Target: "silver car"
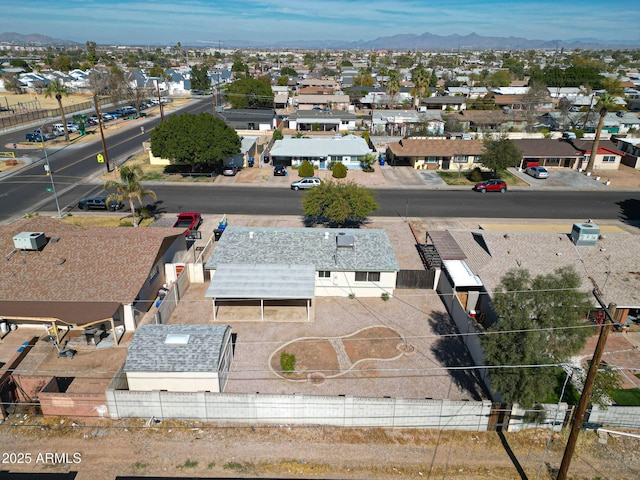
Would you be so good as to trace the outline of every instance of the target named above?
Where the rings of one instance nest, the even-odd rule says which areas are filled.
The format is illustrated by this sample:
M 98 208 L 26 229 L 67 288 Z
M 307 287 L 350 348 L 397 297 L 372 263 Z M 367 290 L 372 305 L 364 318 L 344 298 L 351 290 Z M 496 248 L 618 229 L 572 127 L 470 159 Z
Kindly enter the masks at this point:
M 542 179 L 548 178 L 549 177 L 549 173 L 544 167 L 538 166 L 531 166 L 533 167 L 528 167 L 525 171 L 527 174 L 535 178 Z
M 305 189 L 309 189 L 313 187 L 321 185 L 321 180 L 316 177 L 307 177 L 296 181 L 292 182 L 291 189 L 296 190 Z

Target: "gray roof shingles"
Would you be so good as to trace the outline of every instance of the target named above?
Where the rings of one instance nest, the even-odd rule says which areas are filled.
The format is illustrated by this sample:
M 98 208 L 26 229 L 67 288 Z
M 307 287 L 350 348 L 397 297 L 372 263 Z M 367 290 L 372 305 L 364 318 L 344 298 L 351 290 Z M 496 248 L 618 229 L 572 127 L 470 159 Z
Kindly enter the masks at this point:
M 208 269 L 216 269 L 219 264 L 261 264 L 280 265 L 284 264 L 299 265 L 314 264 L 316 271 L 399 271 L 399 267 L 387 234 L 384 230 L 373 230 L 313 228 L 280 228 L 237 227 L 233 226 L 226 229 L 205 266 Z M 354 247 L 336 247 L 336 237 L 341 232 L 355 237 Z
M 213 372 L 218 370 L 222 348 L 230 326 L 226 325 L 151 325 L 147 324 L 142 326 L 136 331 L 128 350 L 124 372 Z M 189 335 L 188 343 L 184 345 L 165 344 L 166 336 L 171 335 Z

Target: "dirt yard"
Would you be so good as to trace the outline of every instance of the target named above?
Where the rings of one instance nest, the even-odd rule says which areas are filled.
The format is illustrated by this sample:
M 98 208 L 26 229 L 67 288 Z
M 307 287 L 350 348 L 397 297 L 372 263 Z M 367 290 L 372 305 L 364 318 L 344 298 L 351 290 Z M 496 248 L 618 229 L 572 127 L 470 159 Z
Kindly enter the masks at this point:
M 401 478 L 473 480 L 494 479 L 554 479 L 567 437 L 542 430 L 532 430 L 516 434 L 483 433 L 388 429 L 344 429 L 288 426 L 215 428 L 198 423 L 147 424 L 145 420 L 122 422 L 49 419 L 44 426 L 28 427 L 37 420 L 28 416 L 13 416 L 9 421 L 22 426 L 0 426 L 0 448 L 3 464 L 0 471 L 53 473 L 78 472 L 76 479 L 113 479 L 117 475 L 195 477 L 233 477 L 379 479 Z M 586 432 L 581 438 L 569 471 L 571 479 L 636 479 L 640 477 L 640 441 L 629 437 L 608 438 L 606 444 L 599 443 L 595 432 Z M 46 453 L 58 453 L 58 462 L 46 461 Z

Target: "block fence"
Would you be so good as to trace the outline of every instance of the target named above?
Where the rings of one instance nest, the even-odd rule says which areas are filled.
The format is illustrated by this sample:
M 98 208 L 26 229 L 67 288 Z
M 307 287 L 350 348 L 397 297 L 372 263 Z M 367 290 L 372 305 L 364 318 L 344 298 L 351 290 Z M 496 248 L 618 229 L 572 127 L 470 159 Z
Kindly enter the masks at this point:
M 476 431 L 484 431 L 488 429 L 491 406 L 490 401 L 463 401 L 384 398 L 366 398 L 347 396 L 319 396 L 263 394 L 237 394 L 202 392 L 190 393 L 178 393 L 162 391 L 134 391 L 109 389 L 106 393 L 109 414 L 112 419 L 136 417 L 144 418 L 197 420 L 205 422 L 220 422 L 262 424 L 326 425 L 344 427 L 388 427 L 421 428 Z

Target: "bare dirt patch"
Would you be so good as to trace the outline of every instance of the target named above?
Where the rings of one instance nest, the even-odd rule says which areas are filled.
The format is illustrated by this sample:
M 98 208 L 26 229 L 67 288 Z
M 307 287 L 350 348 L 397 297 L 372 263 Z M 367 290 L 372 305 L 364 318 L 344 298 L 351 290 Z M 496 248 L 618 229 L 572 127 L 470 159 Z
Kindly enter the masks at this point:
M 364 329 L 350 336 L 342 338 L 342 342 L 346 352 L 353 364 L 364 359 L 390 359 L 396 357 L 398 354 L 396 347 L 401 338 L 396 331 L 386 327 L 374 327 Z
M 81 462 L 76 464 L 25 464 L 3 465 L 2 471 L 19 472 L 56 473 L 77 472 L 76 479 L 114 478 L 118 475 L 159 476 L 187 476 L 191 478 L 232 477 L 382 479 L 397 478 L 471 480 L 538 478 L 542 480 L 553 480 L 560 462 L 567 435 L 538 430 L 504 434 L 504 441 L 494 432 L 439 431 L 419 429 L 349 429 L 282 426 L 220 426 L 191 422 L 167 421 L 147 428 L 148 419 L 121 421 L 53 418 L 41 423 L 33 416 L 12 415 L 10 422 L 17 425 L 4 424 L 0 429 L 0 444 L 7 453 L 26 452 L 35 459 L 39 452 L 81 453 Z M 634 479 L 640 477 L 639 440 L 630 438 L 611 436 L 606 444 L 599 444 L 595 432 L 582 432 L 569 473 L 573 480 L 601 478 Z M 545 446 L 550 439 L 549 450 L 545 454 Z
M 307 380 L 307 374 L 315 372 L 322 372 L 326 375 L 332 375 L 339 373 L 340 369 L 336 353 L 333 347 L 327 339 L 318 338 L 316 339 L 301 339 L 288 344 L 280 349 L 272 356 L 271 363 L 271 368 L 279 375 L 290 380 Z M 282 351 L 295 355 L 296 360 L 295 369 L 292 373 L 282 372 L 280 361 Z

